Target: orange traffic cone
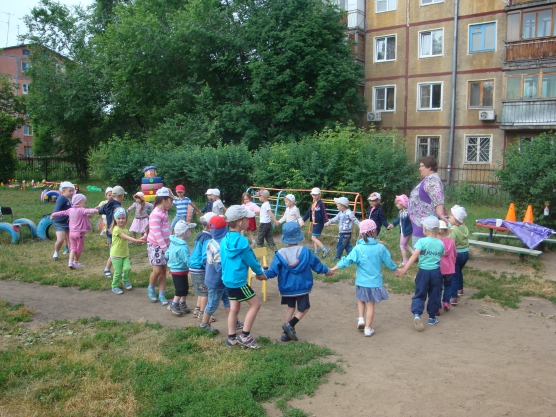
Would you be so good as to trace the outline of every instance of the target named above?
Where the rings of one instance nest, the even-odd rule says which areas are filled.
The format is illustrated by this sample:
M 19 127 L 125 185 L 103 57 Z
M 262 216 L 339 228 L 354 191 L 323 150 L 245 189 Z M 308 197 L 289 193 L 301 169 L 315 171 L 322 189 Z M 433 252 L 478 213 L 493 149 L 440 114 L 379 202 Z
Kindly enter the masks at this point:
M 523 222 L 534 223 L 533 212 L 532 205 L 528 205 L 525 216 L 523 219 Z
M 505 220 L 507 221 L 516 222 L 515 206 L 514 203 L 510 203 L 509 208 L 507 212 Z

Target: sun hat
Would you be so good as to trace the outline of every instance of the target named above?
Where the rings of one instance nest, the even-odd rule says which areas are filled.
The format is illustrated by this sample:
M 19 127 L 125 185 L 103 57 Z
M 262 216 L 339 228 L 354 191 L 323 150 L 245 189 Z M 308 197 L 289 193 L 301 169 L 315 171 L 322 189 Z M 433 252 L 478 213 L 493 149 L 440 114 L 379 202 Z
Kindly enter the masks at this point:
M 144 201 L 145 196 L 143 192 L 138 192 L 133 195 L 134 198 L 137 197 Z
M 204 194 L 207 195 L 212 195 L 213 193 L 213 189 L 207 189 L 206 193 Z
M 465 208 L 458 205 L 454 205 L 450 210 L 455 219 L 460 223 L 463 223 L 467 215 Z
M 289 200 L 293 203 L 295 204 L 296 200 L 295 196 L 292 194 L 288 194 L 284 197 Z
M 74 195 L 73 195 L 71 203 L 73 204 L 71 205 L 76 205 L 80 203 L 82 201 L 86 200 L 86 196 L 82 194 L 78 193 Z
M 124 191 L 124 188 L 118 185 L 113 187 L 112 192 L 113 196 L 116 196 L 128 194 Z
M 334 198 L 334 202 L 338 204 L 340 204 L 346 207 L 349 207 L 349 200 L 345 197 L 340 197 L 338 198 Z
M 209 212 L 204 215 L 200 217 L 202 223 L 205 224 L 209 224 L 210 221 L 213 216 L 214 218 L 215 214 L 213 212 Z
M 212 195 L 220 196 L 221 192 L 220 194 L 220 190 L 215 188 L 216 189 L 212 189 Z
M 113 188 L 112 187 L 108 187 L 105 189 L 105 194 L 104 192 L 105 196 L 108 192 L 112 192 L 113 190 Z
M 369 195 L 368 200 L 372 201 L 377 200 L 381 200 L 381 197 L 380 193 L 376 192 L 374 192 Z
M 227 227 L 227 223 L 225 218 L 221 215 L 213 215 L 210 219 L 208 223 L 211 230 L 220 229 Z
M 242 206 L 238 205 L 233 205 L 228 208 L 228 209 L 225 214 L 228 221 L 229 222 L 238 220 L 242 219 L 246 217 L 251 218 L 255 217 L 255 213 L 251 211 L 249 211 Z
M 268 190 L 261 190 L 259 195 L 263 197 L 268 198 L 270 194 Z
M 122 207 L 118 207 L 114 212 L 113 216 L 115 220 L 122 214 L 127 218 L 127 214 L 126 210 Z
M 431 215 L 427 217 L 422 220 L 422 226 L 426 228 L 427 230 L 432 231 L 439 228 L 439 219 L 436 217 Z
M 180 184 L 181 185 L 177 185 L 175 189 L 177 191 L 175 192 L 181 191 L 185 191 L 185 186 Z
M 321 193 L 321 192 L 320 188 L 316 187 L 314 187 L 311 191 L 311 195 L 320 195 Z
M 68 181 L 64 181 L 62 182 L 61 182 L 59 187 L 59 191 L 61 191 L 65 188 L 71 188 L 75 189 L 75 188 L 74 184 Z
M 376 223 L 372 220 L 368 219 L 366 219 L 359 223 L 360 234 L 365 234 L 369 232 L 371 232 L 377 229 Z
M 297 222 L 286 222 L 282 228 L 282 234 L 281 241 L 286 244 L 296 244 L 302 241 L 304 238 L 301 228 Z
M 439 220 L 439 229 L 448 229 L 447 223 L 445 221 L 441 220 Z
M 159 197 L 170 197 L 169 189 L 165 187 L 162 187 L 156 191 L 156 196 Z
M 396 201 L 406 208 L 408 208 L 408 204 L 409 200 L 407 196 L 405 194 L 401 194 L 403 195 L 396 196 Z
M 174 232 L 176 236 L 180 236 L 184 234 L 187 230 L 192 229 L 196 227 L 196 223 L 191 223 L 181 220 L 176 223 L 176 224 L 174 228 Z

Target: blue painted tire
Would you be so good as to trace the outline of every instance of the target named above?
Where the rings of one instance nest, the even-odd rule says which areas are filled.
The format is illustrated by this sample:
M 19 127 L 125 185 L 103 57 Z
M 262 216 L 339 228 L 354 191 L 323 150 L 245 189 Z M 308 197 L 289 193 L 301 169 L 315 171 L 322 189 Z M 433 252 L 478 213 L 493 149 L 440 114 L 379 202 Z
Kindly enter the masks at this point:
M 0 231 L 5 231 L 9 233 L 11 237 L 12 242 L 10 243 L 17 243 L 19 238 L 19 234 L 15 231 L 11 223 L 2 222 L 1 224 L 0 222 Z
M 53 225 L 54 221 L 50 219 L 50 215 L 45 215 L 41 220 L 38 225 L 37 230 L 37 234 L 39 238 L 45 240 L 45 239 L 52 240 L 52 239 L 49 235 L 49 230 L 52 225 Z
M 56 190 L 52 190 L 46 191 L 45 189 L 46 192 L 41 193 L 41 201 L 45 203 L 49 203 L 51 197 L 58 197 L 61 193 L 60 191 Z
M 160 177 L 145 177 L 141 179 L 141 183 L 144 184 L 149 184 L 162 183 L 162 178 Z
M 28 225 L 29 228 L 31 233 L 32 238 L 38 238 L 37 227 L 34 222 L 28 219 L 22 218 L 21 218 L 16 220 L 12 223 L 16 224 L 17 223 L 24 224 Z

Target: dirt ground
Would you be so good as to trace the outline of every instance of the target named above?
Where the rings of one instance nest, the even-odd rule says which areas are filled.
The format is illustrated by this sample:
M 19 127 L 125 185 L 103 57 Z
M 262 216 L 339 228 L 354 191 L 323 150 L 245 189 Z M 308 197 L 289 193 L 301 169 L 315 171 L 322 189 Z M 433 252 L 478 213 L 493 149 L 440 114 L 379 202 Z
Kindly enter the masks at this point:
M 437 326 L 426 326 L 422 334 L 414 330 L 412 316 L 409 310 L 411 296 L 390 294 L 390 299 L 377 305 L 373 326 L 377 333 L 368 339 L 356 327 L 357 312 L 353 286 L 345 283 L 325 283 L 316 280 L 311 297 L 312 311 L 296 326 L 300 340 L 327 346 L 337 352 L 343 363 L 343 373 L 332 373 L 314 396 L 292 400 L 292 405 L 318 417 L 379 416 L 556 416 L 556 305 L 544 300 L 524 298 L 518 310 L 503 309 L 496 305 L 468 298 L 474 292 L 468 289 L 457 307 L 442 315 Z M 33 326 L 56 319 L 73 319 L 96 316 L 106 319 L 133 320 L 145 319 L 165 325 L 182 326 L 198 324 L 192 316 L 176 317 L 160 305 L 148 302 L 145 289 L 135 289 L 118 297 L 107 291 L 97 292 L 4 281 L 0 281 L 0 297 L 13 303 L 22 302 L 37 311 Z M 279 339 L 283 314 L 275 281 L 269 281 L 269 300 L 263 305 L 253 329 L 253 334 Z M 500 257 L 493 264 L 492 257 L 478 254 L 468 264 L 478 268 L 536 274 L 530 267 L 515 265 L 515 257 Z M 547 279 L 553 279 L 556 254 L 548 253 L 543 258 Z M 217 310 L 215 327 L 225 331 L 224 313 Z M 267 406 L 268 416 L 279 416 L 280 412 L 271 403 Z M 260 283 L 255 280 L 254 289 L 260 293 Z

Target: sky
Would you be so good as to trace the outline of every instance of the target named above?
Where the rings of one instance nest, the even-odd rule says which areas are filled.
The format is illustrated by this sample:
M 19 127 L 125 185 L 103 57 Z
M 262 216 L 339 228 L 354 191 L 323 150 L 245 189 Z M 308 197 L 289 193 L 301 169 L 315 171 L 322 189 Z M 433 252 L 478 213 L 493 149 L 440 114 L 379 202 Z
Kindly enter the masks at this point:
M 26 28 L 23 22 L 23 17 L 34 7 L 39 4 L 39 0 L 13 0 L 9 1 L 3 0 L 0 3 L 0 48 L 17 45 L 17 35 L 26 33 Z M 86 6 L 92 3 L 92 0 L 59 0 L 60 3 L 68 5 L 76 5 L 80 4 Z

